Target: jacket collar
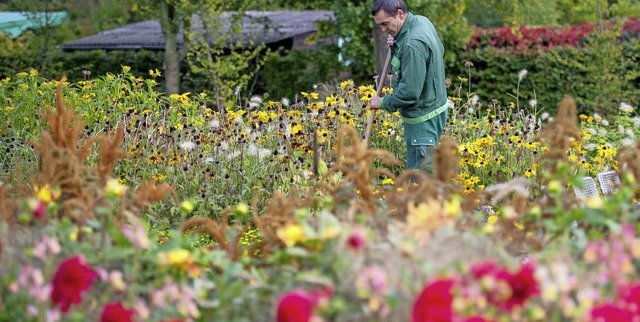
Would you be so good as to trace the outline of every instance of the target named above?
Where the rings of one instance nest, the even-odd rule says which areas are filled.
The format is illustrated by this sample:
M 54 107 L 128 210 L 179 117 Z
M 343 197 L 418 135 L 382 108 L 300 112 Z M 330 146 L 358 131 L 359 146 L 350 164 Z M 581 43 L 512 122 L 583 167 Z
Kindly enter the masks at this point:
M 413 25 L 415 18 L 415 17 L 411 12 L 407 12 L 407 17 L 400 31 L 396 37 L 394 41 L 399 42 L 403 41 L 406 35 L 410 30 L 412 25 Z

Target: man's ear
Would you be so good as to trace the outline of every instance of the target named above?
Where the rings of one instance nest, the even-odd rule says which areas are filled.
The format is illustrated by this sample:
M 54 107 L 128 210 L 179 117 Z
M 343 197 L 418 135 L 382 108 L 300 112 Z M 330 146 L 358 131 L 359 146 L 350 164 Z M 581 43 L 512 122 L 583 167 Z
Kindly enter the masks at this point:
M 398 9 L 396 15 L 396 17 L 402 20 L 404 20 L 406 17 L 406 13 L 401 10 L 403 9 Z

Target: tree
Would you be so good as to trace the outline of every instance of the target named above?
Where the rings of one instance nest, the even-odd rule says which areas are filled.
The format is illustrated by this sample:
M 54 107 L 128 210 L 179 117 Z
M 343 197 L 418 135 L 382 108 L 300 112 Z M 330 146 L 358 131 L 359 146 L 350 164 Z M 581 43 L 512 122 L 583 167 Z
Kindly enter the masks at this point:
M 9 5 L 12 10 L 21 11 L 33 21 L 35 25 L 41 26 L 33 31 L 36 36 L 41 40 L 41 44 L 38 56 L 38 70 L 41 75 L 46 75 L 46 69 L 48 56 L 50 52 L 53 35 L 53 27 L 60 23 L 53 20 L 52 12 L 64 10 L 64 6 L 62 2 L 58 0 L 17 1 L 13 0 Z

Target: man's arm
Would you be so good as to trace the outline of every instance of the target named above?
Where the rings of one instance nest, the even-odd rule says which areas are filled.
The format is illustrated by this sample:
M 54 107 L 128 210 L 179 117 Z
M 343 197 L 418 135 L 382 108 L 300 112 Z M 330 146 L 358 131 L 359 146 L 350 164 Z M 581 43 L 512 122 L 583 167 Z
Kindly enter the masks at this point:
M 385 96 L 381 101 L 380 106 L 386 110 L 393 112 L 401 108 L 415 105 L 419 98 L 422 92 L 427 72 L 427 62 L 429 59 L 429 52 L 424 50 L 420 50 L 411 44 L 404 46 L 401 59 L 401 74 L 402 76 L 392 94 Z

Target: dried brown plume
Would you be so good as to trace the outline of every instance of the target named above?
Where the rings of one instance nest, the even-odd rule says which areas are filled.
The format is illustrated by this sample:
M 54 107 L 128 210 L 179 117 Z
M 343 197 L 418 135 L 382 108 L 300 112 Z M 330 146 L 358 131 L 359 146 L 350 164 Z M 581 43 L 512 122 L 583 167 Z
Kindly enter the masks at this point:
M 624 147 L 620 148 L 617 154 L 618 161 L 623 165 L 626 171 L 631 173 L 635 179 L 637 187 L 634 196 L 636 200 L 640 199 L 640 140 L 635 146 L 631 147 Z
M 545 141 L 549 147 L 549 151 L 542 155 L 542 158 L 549 160 L 567 160 L 566 152 L 569 148 L 572 139 L 582 142 L 582 138 L 578 123 L 576 103 L 572 97 L 566 97 L 559 103 L 557 116 L 547 126 L 541 133 L 541 136 Z
M 336 187 L 333 192 L 341 191 L 347 185 L 353 184 L 358 192 L 358 196 L 340 196 L 336 194 L 336 197 L 353 199 L 357 201 L 355 212 L 371 214 L 375 213 L 376 207 L 375 202 L 380 196 L 375 194 L 375 188 L 374 181 L 381 176 L 385 176 L 393 179 L 395 176 L 388 169 L 383 167 L 372 169 L 373 164 L 376 160 L 380 160 L 382 164 L 388 166 L 402 164 L 394 155 L 387 151 L 380 149 L 369 149 L 366 143 L 360 140 L 355 128 L 351 126 L 343 126 L 338 130 L 337 141 L 336 162 L 325 177 L 329 178 L 336 173 L 344 173 L 344 184 Z M 349 146 L 346 142 L 347 136 L 351 144 Z

